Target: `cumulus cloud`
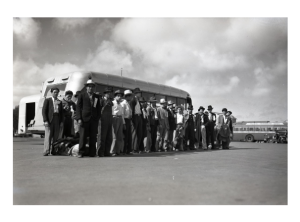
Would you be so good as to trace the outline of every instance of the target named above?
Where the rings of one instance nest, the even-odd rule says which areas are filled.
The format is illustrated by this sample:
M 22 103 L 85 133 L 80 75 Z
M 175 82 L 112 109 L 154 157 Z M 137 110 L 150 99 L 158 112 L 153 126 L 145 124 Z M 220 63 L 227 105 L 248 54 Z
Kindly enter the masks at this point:
M 92 21 L 92 19 L 90 18 L 55 18 L 53 21 L 54 25 L 60 29 L 67 31 L 82 27 L 83 27 L 91 23 Z
M 40 24 L 33 19 L 31 18 L 14 18 L 13 21 L 13 29 L 14 37 L 19 45 L 25 48 L 35 48 L 37 45 L 38 38 L 40 33 L 41 33 L 41 29 Z
M 103 41 L 101 45 L 99 46 L 95 52 L 91 53 L 89 53 L 86 60 L 85 61 L 84 65 L 85 69 L 93 71 L 99 71 L 114 74 L 119 74 L 121 69 L 122 68 L 123 68 L 129 72 L 132 70 L 132 62 L 131 55 L 125 51 L 119 50 L 115 45 L 108 41 Z
M 81 70 L 81 68 L 76 65 L 69 63 L 61 63 L 49 64 L 47 63 L 40 67 L 31 59 L 25 60 L 18 58 L 14 61 L 13 65 L 14 101 L 15 104 L 18 104 L 20 98 L 31 95 L 40 93 L 41 85 L 46 79 L 52 76 L 56 76 L 75 71 Z

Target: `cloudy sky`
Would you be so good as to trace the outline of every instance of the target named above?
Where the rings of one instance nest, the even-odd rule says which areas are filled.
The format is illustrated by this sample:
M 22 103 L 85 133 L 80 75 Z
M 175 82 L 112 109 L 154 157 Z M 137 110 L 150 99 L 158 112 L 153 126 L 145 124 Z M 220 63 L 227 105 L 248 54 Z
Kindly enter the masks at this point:
M 122 67 L 124 76 L 168 85 L 188 91 L 191 95 L 194 107 L 213 105 L 214 111 L 219 112 L 225 107 L 232 111 L 238 121 L 255 120 L 283 121 L 288 119 L 287 114 L 287 18 L 162 18 L 59 18 L 13 18 L 13 106 L 17 105 L 22 97 L 34 94 L 38 94 L 42 83 L 48 77 L 80 70 L 103 72 L 119 75 Z

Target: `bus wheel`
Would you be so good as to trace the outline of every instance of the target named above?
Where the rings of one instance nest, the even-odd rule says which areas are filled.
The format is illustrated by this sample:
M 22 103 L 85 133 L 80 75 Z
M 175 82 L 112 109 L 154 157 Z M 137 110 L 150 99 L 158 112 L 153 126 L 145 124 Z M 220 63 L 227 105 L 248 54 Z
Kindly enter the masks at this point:
M 246 135 L 245 140 L 248 142 L 253 142 L 254 140 L 254 139 L 253 135 Z

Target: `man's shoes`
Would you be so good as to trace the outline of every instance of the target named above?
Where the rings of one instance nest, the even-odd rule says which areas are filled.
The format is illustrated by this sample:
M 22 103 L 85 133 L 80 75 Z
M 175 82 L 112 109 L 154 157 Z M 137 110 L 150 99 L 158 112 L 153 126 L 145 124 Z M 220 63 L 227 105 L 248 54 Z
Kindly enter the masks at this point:
M 116 154 L 112 154 L 109 156 L 114 157 L 116 156 Z
M 43 156 L 48 156 L 50 154 L 48 153 L 43 153 Z
M 79 158 L 83 158 L 83 155 L 82 154 L 78 154 L 77 157 Z

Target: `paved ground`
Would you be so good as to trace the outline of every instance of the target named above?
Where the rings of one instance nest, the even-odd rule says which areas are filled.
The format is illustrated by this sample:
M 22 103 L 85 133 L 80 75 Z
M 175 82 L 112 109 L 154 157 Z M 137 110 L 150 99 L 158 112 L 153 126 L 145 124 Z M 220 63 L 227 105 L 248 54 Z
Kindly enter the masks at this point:
M 13 175 L 14 192 L 13 197 L 14 205 L 27 204 L 32 205 L 41 204 L 45 205 L 76 204 L 103 204 L 107 205 L 114 204 L 123 205 L 127 204 L 166 205 L 195 205 L 238 205 L 242 204 L 253 205 L 271 205 L 276 204 L 287 205 L 287 144 L 268 144 L 237 142 L 231 142 L 231 150 L 198 151 L 146 154 L 122 157 L 88 158 L 79 159 L 75 157 L 61 156 L 42 157 L 43 139 L 37 138 L 14 138 Z

